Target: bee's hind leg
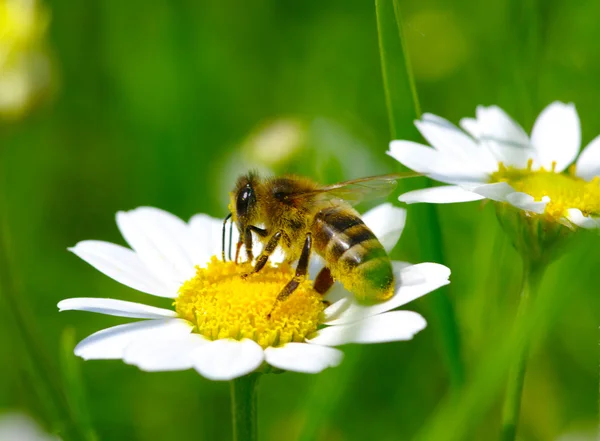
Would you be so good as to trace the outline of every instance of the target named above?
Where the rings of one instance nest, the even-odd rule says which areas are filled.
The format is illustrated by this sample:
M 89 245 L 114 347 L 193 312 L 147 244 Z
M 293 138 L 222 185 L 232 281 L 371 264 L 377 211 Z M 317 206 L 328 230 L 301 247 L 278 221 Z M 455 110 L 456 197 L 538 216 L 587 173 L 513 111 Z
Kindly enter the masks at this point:
M 297 289 L 300 284 L 306 277 L 308 270 L 309 259 L 312 246 L 312 237 L 311 233 L 307 233 L 303 248 L 296 269 L 295 276 L 286 285 L 278 295 L 271 311 L 268 315 L 268 318 L 278 304 L 286 299 Z
M 321 295 L 325 295 L 333 285 L 335 281 L 334 280 L 328 267 L 323 267 L 319 272 L 314 282 L 313 288 Z M 321 301 L 327 306 L 329 306 L 330 302 L 326 300 Z

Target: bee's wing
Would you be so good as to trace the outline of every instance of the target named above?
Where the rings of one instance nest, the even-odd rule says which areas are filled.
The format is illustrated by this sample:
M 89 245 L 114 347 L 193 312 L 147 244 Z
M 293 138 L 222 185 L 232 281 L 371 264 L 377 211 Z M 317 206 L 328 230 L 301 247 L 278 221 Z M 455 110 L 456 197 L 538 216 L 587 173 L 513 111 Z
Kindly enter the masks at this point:
M 293 199 L 306 197 L 309 198 L 340 199 L 344 200 L 354 205 L 362 201 L 386 197 L 396 186 L 397 180 L 405 178 L 421 176 L 421 174 L 412 172 L 398 173 L 356 179 L 321 187 L 315 190 L 295 195 Z

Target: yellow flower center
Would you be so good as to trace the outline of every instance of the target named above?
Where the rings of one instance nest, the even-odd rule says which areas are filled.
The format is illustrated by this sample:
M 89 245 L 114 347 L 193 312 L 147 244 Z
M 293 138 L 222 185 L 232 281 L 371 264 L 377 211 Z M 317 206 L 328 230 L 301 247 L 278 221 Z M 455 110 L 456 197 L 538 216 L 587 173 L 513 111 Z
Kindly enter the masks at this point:
M 279 346 L 289 342 L 303 342 L 307 336 L 314 332 L 321 321 L 324 306 L 321 295 L 314 290 L 310 281 L 304 281 L 285 301 L 276 302 L 277 296 L 294 275 L 292 268 L 285 263 L 273 268 L 269 263 L 258 273 L 243 279 L 242 275 L 251 271 L 251 265 L 246 263 L 222 262 L 214 256 L 205 269 L 197 267 L 196 275 L 182 285 L 175 303 L 176 310 L 181 317 L 193 323 L 196 332 L 212 340 L 227 338 L 239 339 L 248 338 L 255 341 L 264 348 L 271 346 Z
M 550 197 L 550 202 L 546 205 L 545 214 L 555 220 L 565 217 L 568 209 L 575 208 L 580 210 L 586 216 L 600 216 L 600 177 L 595 177 L 589 182 L 575 176 L 573 167 L 569 170 L 569 174 L 554 172 L 555 163 L 550 171 L 541 168 L 537 171 L 532 170 L 532 160 L 529 160 L 527 169 L 520 169 L 505 166 L 500 161 L 498 171 L 492 174 L 492 182 L 505 182 L 518 191 L 531 195 L 536 201 L 540 201 L 545 196 Z

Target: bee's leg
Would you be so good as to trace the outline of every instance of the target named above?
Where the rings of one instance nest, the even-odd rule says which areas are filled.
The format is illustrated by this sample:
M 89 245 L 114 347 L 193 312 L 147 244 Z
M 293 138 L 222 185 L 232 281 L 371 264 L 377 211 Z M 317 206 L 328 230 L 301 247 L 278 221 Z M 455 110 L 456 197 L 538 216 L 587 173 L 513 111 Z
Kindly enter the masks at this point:
M 320 270 L 314 282 L 314 290 L 323 295 L 333 286 L 334 280 L 328 267 L 325 267 Z
M 252 249 L 253 247 L 253 241 L 252 234 L 250 228 L 246 228 L 244 231 L 244 236 L 243 241 L 246 251 L 248 262 L 252 262 L 254 258 Z
M 312 237 L 311 233 L 307 233 L 304 245 L 296 268 L 296 272 L 293 278 L 283 289 L 279 294 L 271 311 L 268 315 L 268 318 L 278 304 L 286 299 L 297 289 L 301 282 L 305 279 L 308 272 L 309 259 L 312 245 Z
M 324 295 L 328 292 L 335 282 L 328 267 L 325 267 L 320 270 L 314 282 L 313 287 L 319 294 Z M 327 306 L 329 306 L 330 302 L 326 300 L 321 301 Z
M 267 237 L 268 235 L 268 234 L 267 230 L 257 227 L 253 225 L 249 225 L 247 228 L 262 237 Z
M 267 231 L 258 227 L 251 225 L 246 227 L 244 232 L 243 243 L 241 240 L 237 243 L 236 258 L 235 262 L 237 263 L 239 255 L 239 253 L 242 243 L 245 245 L 248 262 L 252 262 L 254 260 L 253 251 L 252 252 L 253 245 L 252 232 L 256 233 L 262 237 L 266 237 L 268 235 Z
M 241 247 L 243 244 L 243 242 L 241 240 L 237 242 L 236 246 L 235 263 L 236 264 L 238 263 L 239 255 Z
M 251 272 L 247 274 L 242 275 L 242 278 L 245 278 L 252 274 L 259 272 L 266 264 L 270 256 L 276 248 L 282 236 L 282 231 L 278 231 L 270 238 L 260 255 L 257 259 L 256 264 Z

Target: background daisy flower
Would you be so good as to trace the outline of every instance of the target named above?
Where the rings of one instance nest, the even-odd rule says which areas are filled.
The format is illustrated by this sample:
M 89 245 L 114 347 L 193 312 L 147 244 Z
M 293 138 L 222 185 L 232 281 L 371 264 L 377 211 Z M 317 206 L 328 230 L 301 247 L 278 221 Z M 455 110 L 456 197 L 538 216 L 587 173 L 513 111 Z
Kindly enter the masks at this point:
M 20 117 L 49 92 L 52 85 L 53 68 L 46 42 L 46 36 L 49 20 L 49 13 L 35 0 L 0 0 L 0 117 L 16 118 Z
M 155 208 L 144 207 L 117 214 L 117 225 L 131 249 L 102 241 L 82 241 L 70 250 L 112 279 L 135 289 L 155 296 L 175 299 L 171 310 L 127 301 L 104 298 L 70 298 L 58 303 L 59 310 L 79 310 L 144 320 L 112 327 L 92 334 L 77 345 L 75 354 L 85 359 L 121 359 L 146 371 L 167 371 L 193 368 L 207 379 L 230 380 L 262 368 L 273 368 L 313 374 L 341 362 L 343 353 L 334 346 L 350 343 L 375 343 L 410 339 L 427 325 L 424 318 L 413 311 L 391 311 L 448 283 L 449 269 L 442 265 L 431 263 L 411 265 L 400 262 L 393 263 L 398 282 L 394 296 L 387 301 L 371 306 L 360 305 L 337 283 L 324 298 L 331 304 L 326 307 L 317 293 L 312 290 L 312 282 L 306 281 L 289 299 L 282 303 L 267 317 L 280 290 L 293 275 L 292 267 L 282 262 L 282 254 L 273 257 L 274 265 L 247 279 L 240 278 L 250 265 L 220 261 L 222 220 L 199 214 L 186 223 L 173 215 Z M 369 211 L 363 218 L 389 252 L 396 243 L 404 226 L 405 210 L 384 204 Z M 311 257 L 311 275 L 316 275 L 323 263 L 314 253 Z
M 62 441 L 59 437 L 45 433 L 35 420 L 28 415 L 15 411 L 0 414 L 0 440 L 39 441 Z
M 530 136 L 500 108 L 495 106 L 477 108 L 476 118 L 463 118 L 460 123 L 464 131 L 439 116 L 427 114 L 414 123 L 432 148 L 410 141 L 396 140 L 391 142 L 388 154 L 409 168 L 449 185 L 408 192 L 400 196 L 400 200 L 407 203 L 423 202 L 434 203 L 465 202 L 486 199 L 506 203 L 529 214 L 542 215 L 546 220 L 584 228 L 600 228 L 600 137 L 596 137 L 580 154 L 581 131 L 579 118 L 573 104 L 554 102 L 544 109 L 537 119 Z

